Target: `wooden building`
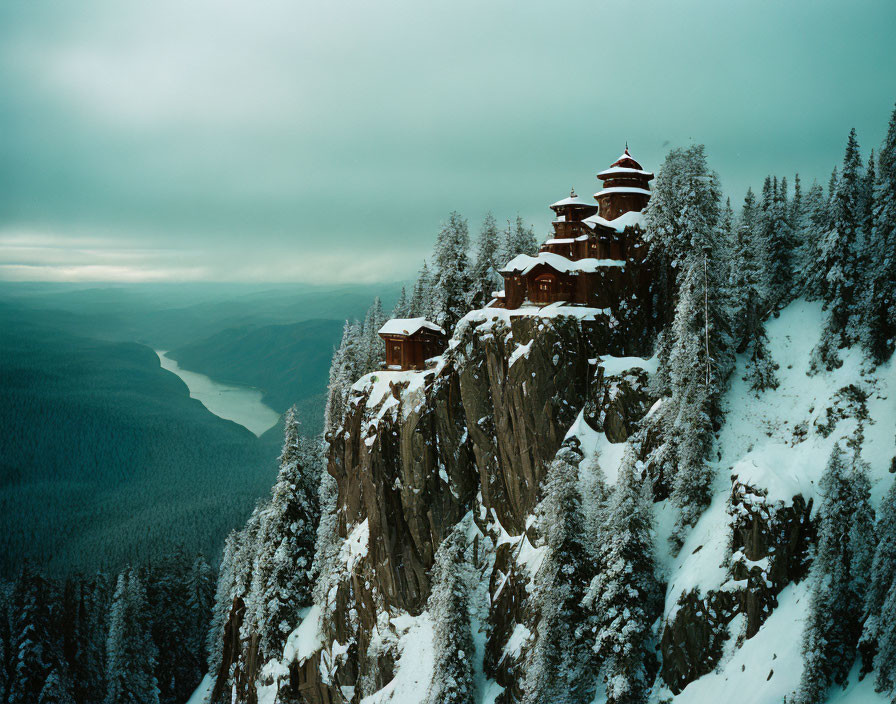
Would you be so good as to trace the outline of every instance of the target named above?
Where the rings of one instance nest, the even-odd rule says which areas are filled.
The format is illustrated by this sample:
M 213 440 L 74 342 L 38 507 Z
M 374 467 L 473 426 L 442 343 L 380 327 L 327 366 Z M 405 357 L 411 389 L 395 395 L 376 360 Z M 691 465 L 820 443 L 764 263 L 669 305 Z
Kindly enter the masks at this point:
M 641 236 L 641 212 L 650 199 L 649 182 L 654 175 L 644 170 L 630 154 L 626 145 L 624 153 L 607 169 L 597 175 L 605 187 L 594 195 L 596 203 L 587 203 L 571 191 L 570 196 L 550 205 L 555 214 L 552 237 L 544 242 L 536 256 L 519 255 L 506 264 L 500 271 L 505 283 L 504 290 L 496 293 L 491 306 L 515 309 L 525 304 L 539 306 L 560 302 L 601 307 L 609 305 L 618 295 L 628 265 L 643 263 L 647 251 Z
M 386 349 L 386 368 L 390 370 L 419 370 L 424 368 L 426 360 L 441 354 L 447 346 L 446 334 L 442 328 L 421 317 L 420 318 L 394 319 L 387 321 L 379 331 L 380 337 L 384 340 Z

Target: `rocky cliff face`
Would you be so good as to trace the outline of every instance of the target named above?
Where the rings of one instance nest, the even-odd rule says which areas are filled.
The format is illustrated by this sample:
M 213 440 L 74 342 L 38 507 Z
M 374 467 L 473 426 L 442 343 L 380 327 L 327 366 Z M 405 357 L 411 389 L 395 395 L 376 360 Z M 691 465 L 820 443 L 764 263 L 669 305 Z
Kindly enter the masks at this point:
M 539 615 L 533 612 L 529 594 L 545 548 L 531 526 L 548 465 L 564 443 L 577 447 L 583 457 L 599 461 L 612 484 L 623 446 L 655 404 L 648 381 L 656 362 L 623 354 L 648 354 L 653 341 L 646 335 L 634 350 L 630 335 L 620 344 L 610 313 L 570 308 L 547 312 L 476 311 L 461 322 L 443 359 L 426 372 L 386 372 L 359 380 L 341 432 L 331 440 L 328 470 L 338 484 L 340 552 L 338 574 L 318 620 L 287 651 L 288 679 L 281 680 L 280 701 L 357 702 L 379 691 L 370 701 L 421 701 L 426 691 L 426 671 L 404 683 L 405 659 L 425 659 L 430 572 L 438 546 L 456 523 L 469 514 L 474 526 L 473 561 L 480 577 L 477 661 L 480 679 L 494 685 L 488 701 L 517 702 L 525 660 Z M 694 681 L 727 665 L 734 651 L 760 634 L 784 595 L 793 604 L 794 584 L 806 577 L 815 530 L 812 511 L 815 479 L 779 470 L 780 458 L 824 457 L 837 436 L 850 431 L 849 422 L 878 414 L 871 406 L 887 401 L 881 390 L 858 413 L 843 411 L 834 390 L 848 384 L 819 378 L 808 392 L 804 369 L 811 340 L 791 342 L 786 321 L 771 326 L 772 349 L 789 371 L 776 397 L 756 398 L 735 378 L 730 414 L 739 416 L 720 431 L 715 498 L 677 556 L 665 547 L 671 524 L 665 479 L 654 476 L 659 581 L 667 582 L 664 614 L 655 631 L 658 675 L 655 693 L 672 698 Z
M 490 599 L 485 656 L 486 675 L 513 691 L 523 650 L 506 648 L 517 626 L 532 620 L 526 609 L 527 586 L 532 576 L 528 565 L 517 563 L 523 545 L 537 540 L 525 534 L 547 467 L 580 413 L 587 408 L 586 421 L 614 442 L 623 442 L 647 407 L 646 374 L 638 369 L 627 379 L 607 375 L 597 360 L 623 350 L 614 340 L 611 316 L 589 309 L 566 309 L 572 314 L 541 316 L 482 310 L 462 321 L 442 362 L 426 372 L 384 372 L 359 381 L 341 432 L 331 442 L 328 471 L 337 480 L 340 534 L 344 540 L 342 574 L 333 595 L 329 619 L 324 618 L 322 643 L 336 644 L 292 665 L 291 690 L 313 702 L 341 701 L 343 696 L 359 698 L 380 688 L 391 678 L 397 653 L 379 646 L 389 622 L 382 614 L 420 615 L 430 592 L 429 571 L 442 538 L 470 510 L 481 533 L 481 552 L 492 554 L 487 576 Z M 653 342 L 645 339 L 641 347 L 645 351 Z

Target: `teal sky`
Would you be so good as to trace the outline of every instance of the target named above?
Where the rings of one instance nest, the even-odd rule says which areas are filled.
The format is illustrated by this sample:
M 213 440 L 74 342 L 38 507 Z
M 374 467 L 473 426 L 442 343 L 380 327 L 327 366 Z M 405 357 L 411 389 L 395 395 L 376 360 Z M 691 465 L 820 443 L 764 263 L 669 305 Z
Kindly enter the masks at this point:
M 186 0 L 56 2 L 41 0 L 0 4 L 0 280 L 174 280 L 344 282 L 410 278 L 428 253 L 440 222 L 452 208 L 469 217 L 474 230 L 489 208 L 501 220 L 521 214 L 545 234 L 551 216 L 545 205 L 567 194 L 571 185 L 589 196 L 599 186 L 594 175 L 616 158 L 626 140 L 644 167 L 656 170 L 669 147 L 703 141 L 726 190 L 738 201 L 769 172 L 825 181 L 842 154 L 849 127 L 856 126 L 864 151 L 880 144 L 896 97 L 896 4 L 890 0 L 817 1 L 661 0 L 567 2 L 415 1 L 345 2 Z

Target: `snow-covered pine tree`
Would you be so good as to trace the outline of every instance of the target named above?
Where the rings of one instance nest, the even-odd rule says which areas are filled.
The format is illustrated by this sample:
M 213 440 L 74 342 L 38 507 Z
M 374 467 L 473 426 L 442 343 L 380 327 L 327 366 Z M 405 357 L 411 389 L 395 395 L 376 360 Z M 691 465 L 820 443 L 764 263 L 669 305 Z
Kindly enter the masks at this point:
M 734 299 L 732 307 L 732 325 L 735 348 L 738 352 L 750 352 L 746 378 L 752 390 L 759 391 L 777 387 L 778 383 L 775 373 L 777 367 L 768 349 L 763 317 L 766 305 L 763 300 L 763 282 L 766 278 L 763 266 L 767 259 L 764 239 L 756 235 L 756 204 L 752 190 L 748 189 L 737 230 L 732 261 Z
M 593 649 L 600 663 L 607 690 L 607 701 L 611 704 L 638 704 L 646 701 L 650 685 L 652 649 L 650 642 L 652 624 L 657 616 L 660 603 L 653 555 L 652 492 L 649 480 L 641 473 L 634 448 L 630 443 L 626 448 L 615 489 L 610 499 L 605 521 L 600 534 L 602 568 L 590 584 L 584 603 L 592 612 L 596 628 Z
M 654 194 L 645 212 L 646 228 L 645 237 L 662 268 L 664 259 L 670 268 L 678 271 L 678 291 L 672 325 L 660 339 L 667 350 L 660 349 L 658 355 L 668 368 L 660 370 L 660 376 L 668 379 L 668 396 L 650 422 L 663 439 L 649 459 L 651 466 L 657 467 L 661 451 L 664 470 L 672 470 L 675 476 L 664 475 L 667 482 L 671 479 L 672 497 L 680 516 L 673 540 L 679 548 L 686 528 L 692 525 L 709 502 L 712 474 L 706 460 L 712 441 L 713 428 L 720 418 L 720 398 L 732 366 L 729 314 L 725 303 L 723 279 L 728 275 L 727 257 L 723 251 L 719 228 L 721 190 L 717 175 L 708 168 L 704 146 L 698 145 L 685 149 L 675 149 L 669 153 L 658 176 Z
M 601 532 L 606 520 L 606 511 L 610 496 L 610 492 L 607 486 L 605 475 L 600 465 L 600 459 L 596 454 L 588 461 L 584 471 L 580 472 L 580 488 L 582 499 L 583 544 L 593 563 L 599 565 L 602 543 Z
M 222 646 L 226 624 L 231 611 L 234 593 L 236 589 L 236 576 L 234 568 L 235 554 L 239 537 L 238 531 L 234 530 L 225 539 L 221 562 L 219 567 L 212 612 L 206 640 L 207 662 L 207 673 L 216 678 L 222 663 Z
M 877 180 L 876 175 L 874 150 L 872 149 L 869 156 L 862 181 L 861 188 L 862 209 L 861 210 L 861 225 L 862 231 L 866 239 L 871 235 L 873 229 L 874 219 L 874 192 Z M 863 260 L 863 265 L 868 263 Z
M 538 240 L 532 226 L 526 224 L 519 213 L 513 222 L 509 221 L 504 231 L 504 241 L 500 259 L 502 264 L 521 254 L 533 255 L 537 253 L 539 246 Z
M 470 270 L 467 252 L 469 248 L 469 231 L 467 222 L 457 211 L 452 211 L 438 234 L 434 250 L 435 273 L 432 294 L 432 320 L 445 329 L 449 335 L 458 320 L 466 313 L 467 295 L 470 288 L 469 276 Z
M 377 296 L 367 312 L 362 330 L 361 351 L 361 375 L 374 372 L 380 369 L 382 364 L 385 360 L 385 345 L 378 333 L 385 321 L 381 299 Z
M 866 245 L 866 259 L 868 267 L 868 281 L 864 305 L 864 316 L 868 329 L 865 344 L 876 362 L 883 362 L 892 354 L 896 343 L 896 108 L 893 109 L 886 136 L 878 157 L 877 179 L 873 193 L 873 226 Z
M 52 633 L 50 606 L 54 599 L 49 582 L 36 572 L 26 563 L 15 585 L 13 594 L 10 630 L 11 642 L 10 654 L 11 658 L 7 704 L 32 704 L 38 700 L 47 678 L 63 661 Z
M 768 298 L 771 305 L 776 308 L 780 308 L 790 302 L 793 277 L 793 259 L 794 241 L 787 198 L 787 188 L 786 177 L 779 182 L 775 176 L 772 183 L 772 202 L 770 211 L 767 215 L 768 221 L 766 233 L 767 240 L 766 245 L 767 258 L 766 269 Z
M 52 670 L 46 680 L 42 688 L 36 704 L 75 704 L 75 699 L 72 690 L 71 682 L 64 669 L 60 666 Z
M 214 571 L 200 552 L 194 559 L 187 581 L 187 610 L 189 618 L 188 630 L 188 646 L 196 661 L 204 666 L 207 661 L 207 655 L 205 639 L 209 623 L 215 603 L 215 578 Z
M 432 318 L 432 305 L 433 277 L 425 260 L 414 285 L 410 301 L 408 317 L 421 317 Z
M 578 466 L 582 459 L 579 449 L 564 444 L 549 467 L 542 491 L 543 499 L 536 508 L 536 528 L 545 541 L 546 554 L 535 577 L 531 600 L 532 608 L 537 617 L 535 642 L 526 655 L 526 674 L 523 684 L 523 704 L 535 704 L 548 701 L 564 704 L 585 701 L 593 682 L 588 676 L 592 659 L 587 635 L 580 627 L 585 616 L 582 602 L 591 576 L 587 571 L 582 501 L 578 483 Z
M 391 318 L 405 318 L 410 316 L 410 300 L 407 293 L 406 287 L 402 286 L 397 300 L 391 314 Z
M 341 425 L 343 421 L 352 384 L 361 376 L 359 341 L 361 334 L 360 327 L 357 322 L 352 323 L 347 320 L 344 325 L 342 338 L 339 346 L 335 351 L 330 367 L 325 414 L 325 433 L 335 433 Z
M 877 672 L 875 683 L 876 690 L 892 695 L 896 694 L 896 588 L 891 588 L 881 609 L 880 621 L 884 626 L 879 633 L 878 650 L 874 660 L 874 666 Z
M 799 270 L 806 272 L 802 279 L 798 279 L 796 292 L 814 299 L 820 298 L 825 274 L 822 263 L 821 250 L 822 236 L 829 218 L 829 202 L 821 185 L 814 181 L 804 198 L 803 215 L 796 235 L 801 247 L 799 258 Z
M 854 342 L 856 337 L 850 323 L 857 312 L 858 294 L 861 286 L 860 253 L 859 249 L 863 241 L 862 224 L 862 199 L 863 171 L 855 129 L 849 133 L 842 171 L 837 179 L 831 206 L 830 221 L 821 241 L 820 264 L 825 273 L 821 293 L 830 317 L 817 351 L 814 355 L 817 367 L 819 362 L 829 369 L 839 366 L 836 359 L 836 350 Z
M 338 486 L 334 479 L 325 468 L 321 473 L 318 492 L 320 511 L 320 517 L 316 536 L 314 558 L 312 566 L 313 580 L 313 602 L 321 606 L 325 615 L 329 615 L 332 605 L 329 597 L 338 575 L 338 558 L 341 544 L 338 529 Z
M 804 669 L 797 694 L 799 704 L 820 704 L 826 700 L 826 692 L 831 685 L 844 683 L 856 657 L 856 649 L 861 632 L 861 611 L 855 605 L 865 603 L 865 575 L 855 573 L 867 562 L 867 547 L 873 543 L 873 524 L 869 529 L 869 518 L 873 521 L 873 511 L 869 504 L 867 470 L 855 447 L 850 470 L 844 449 L 838 443 L 833 449 L 820 483 L 822 499 L 819 516 L 817 553 L 813 567 L 814 579 L 803 637 Z
M 491 299 L 491 295 L 500 285 L 501 278 L 496 272 L 499 264 L 497 260 L 500 243 L 499 241 L 500 235 L 496 221 L 492 213 L 488 212 L 485 217 L 477 241 L 476 254 L 471 277 L 471 305 L 478 308 L 487 304 Z
M 297 412 L 294 406 L 286 413 L 284 443 L 280 458 L 280 467 L 270 501 L 263 511 L 252 575 L 251 607 L 254 611 L 254 624 L 259 637 L 259 661 L 263 663 L 281 654 L 287 636 L 297 624 L 299 609 L 311 603 L 312 565 L 319 512 L 318 499 L 321 459 L 314 442 L 301 437 Z
M 861 647 L 864 669 L 870 671 L 872 662 L 878 671 L 877 683 L 881 690 L 892 690 L 894 686 L 893 672 L 896 667 L 896 659 L 889 659 L 890 666 L 887 667 L 888 656 L 896 654 L 896 620 L 884 618 L 884 608 L 888 595 L 896 591 L 896 482 L 893 482 L 882 502 L 876 528 L 877 542 L 870 571 L 864 609 L 864 624 Z M 885 641 L 891 646 L 884 658 L 877 657 L 883 650 L 880 644 Z
M 174 550 L 156 561 L 150 568 L 144 570 L 139 579 L 145 589 L 147 603 L 152 604 L 151 636 L 157 652 L 155 671 L 159 692 L 158 696 L 161 704 L 177 704 L 187 699 L 201 680 L 202 663 L 194 657 L 190 642 L 191 637 L 187 585 L 192 562 L 182 546 L 177 546 Z
M 474 647 L 471 628 L 469 594 L 471 577 L 466 560 L 466 541 L 467 520 L 457 524 L 443 541 L 436 552 L 432 575 L 432 589 L 428 603 L 428 608 L 433 624 L 434 657 L 433 676 L 425 701 L 429 704 L 473 704 L 475 689 L 473 677 Z
M 101 701 L 105 693 L 105 612 L 108 608 L 106 590 L 106 578 L 101 574 L 91 579 L 73 575 L 66 579 L 63 595 L 62 612 L 63 654 L 68 666 L 59 670 L 59 677 L 70 684 L 74 701 L 92 703 Z M 0 701 L 4 701 L 2 692 L 3 688 L 0 684 Z
M 155 674 L 157 651 L 150 632 L 149 611 L 144 587 L 136 572 L 129 568 L 119 576 L 109 615 L 109 633 L 107 639 L 107 689 L 105 704 L 158 704 L 159 692 Z
M 766 257 L 764 240 L 757 236 L 757 206 L 752 189 L 748 189 L 737 225 L 732 260 L 733 287 L 735 294 L 735 299 L 732 312 L 732 334 L 736 351 L 740 353 L 745 352 L 757 335 L 756 330 L 762 326 L 763 308 L 763 283 L 765 276 L 763 266 Z
M 672 395 L 668 402 L 675 414 L 673 425 L 665 431 L 670 434 L 675 447 L 678 464 L 672 484 L 672 499 L 678 510 L 678 520 L 674 540 L 680 547 L 686 528 L 693 526 L 704 508 L 709 504 L 713 473 L 706 460 L 712 445 L 714 421 L 719 417 L 721 392 L 730 367 L 722 346 L 727 346 L 724 313 L 707 302 L 712 296 L 708 275 L 709 264 L 692 255 L 685 269 L 672 330 L 673 343 L 669 360 Z
M 801 230 L 801 225 L 804 214 L 804 207 L 802 193 L 802 186 L 799 174 L 797 173 L 794 178 L 794 195 L 789 207 L 788 218 L 789 224 L 794 237 L 794 244 L 797 248 L 799 244 L 798 236 Z

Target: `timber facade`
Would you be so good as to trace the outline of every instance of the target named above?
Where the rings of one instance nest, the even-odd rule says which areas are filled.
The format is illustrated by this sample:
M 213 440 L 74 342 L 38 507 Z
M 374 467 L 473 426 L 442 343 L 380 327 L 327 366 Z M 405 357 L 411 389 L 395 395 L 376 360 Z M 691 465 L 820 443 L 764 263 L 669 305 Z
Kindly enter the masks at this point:
M 526 305 L 543 306 L 559 302 L 604 308 L 623 297 L 622 293 L 637 295 L 649 286 L 649 272 L 645 270 L 646 247 L 642 238 L 643 229 L 641 215 L 650 198 L 649 182 L 654 178 L 630 155 L 627 146 L 624 152 L 609 168 L 597 174 L 603 188 L 593 195 L 596 202 L 587 202 L 571 191 L 570 196 L 550 205 L 555 214 L 552 237 L 545 242 L 535 256 L 519 255 L 506 264 L 500 271 L 505 283 L 504 290 L 495 293 L 490 307 L 516 309 Z

